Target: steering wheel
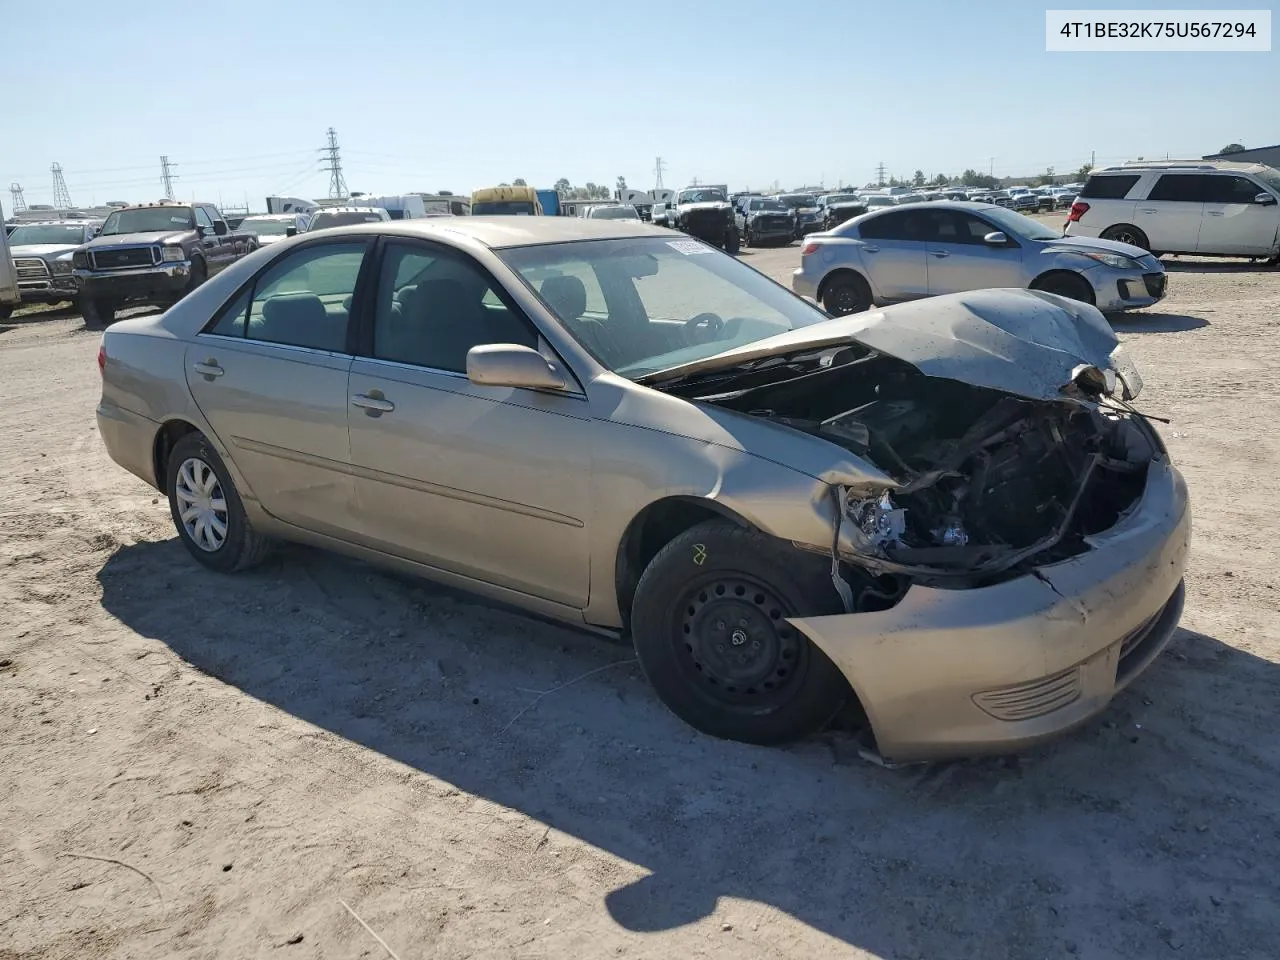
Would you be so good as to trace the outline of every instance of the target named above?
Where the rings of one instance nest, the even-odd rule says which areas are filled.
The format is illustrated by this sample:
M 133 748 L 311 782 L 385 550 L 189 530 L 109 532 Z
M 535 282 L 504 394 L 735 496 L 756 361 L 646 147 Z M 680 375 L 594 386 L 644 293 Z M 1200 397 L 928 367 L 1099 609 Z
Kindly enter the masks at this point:
M 707 343 L 718 339 L 725 326 L 724 320 L 717 314 L 709 312 L 703 312 L 686 321 L 684 326 L 686 338 L 691 344 Z

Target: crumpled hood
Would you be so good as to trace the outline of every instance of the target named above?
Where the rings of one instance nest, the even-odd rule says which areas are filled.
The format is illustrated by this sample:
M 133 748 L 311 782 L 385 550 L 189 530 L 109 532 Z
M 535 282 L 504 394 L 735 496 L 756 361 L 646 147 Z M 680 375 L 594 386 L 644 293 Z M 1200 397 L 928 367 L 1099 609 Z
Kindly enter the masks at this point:
M 173 231 L 160 231 L 102 236 L 93 239 L 86 245 L 86 249 L 92 250 L 123 246 L 131 247 L 136 246 L 145 246 L 179 242 L 193 234 L 194 230 L 177 230 Z
M 1136 396 L 1142 384 L 1101 312 L 1092 306 L 1048 293 L 1018 289 L 987 289 L 924 299 L 871 312 L 859 313 L 814 324 L 703 360 L 641 378 L 641 382 L 651 383 L 734 366 L 750 360 L 853 341 L 908 363 L 927 376 L 945 378 L 1039 400 L 1056 400 L 1085 368 L 1120 375 L 1130 397 Z
M 692 203 L 681 203 L 677 205 L 682 211 L 699 210 L 722 210 L 730 208 L 730 203 L 723 201 L 704 201 Z
M 1151 261 L 1153 267 L 1159 266 L 1158 262 L 1148 251 L 1136 246 L 1116 241 L 1089 237 L 1065 236 L 1048 242 L 1043 252 L 1048 253 L 1064 249 L 1118 254 L 1141 260 Z
M 24 257 L 35 257 L 46 260 L 51 260 L 77 249 L 81 245 L 60 243 L 58 244 L 27 244 L 10 247 L 11 256 L 15 258 Z

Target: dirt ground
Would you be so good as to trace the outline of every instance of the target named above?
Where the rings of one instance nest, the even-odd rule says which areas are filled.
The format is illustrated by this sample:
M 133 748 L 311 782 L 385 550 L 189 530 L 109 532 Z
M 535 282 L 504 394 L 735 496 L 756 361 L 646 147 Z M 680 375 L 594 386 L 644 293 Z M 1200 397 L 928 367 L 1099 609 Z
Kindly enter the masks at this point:
M 1192 488 L 1196 525 L 1184 627 L 1166 654 L 1093 725 L 1021 758 L 883 770 L 857 758 L 849 741 L 834 733 L 786 750 L 713 742 L 677 722 L 652 695 L 624 648 L 311 550 L 285 547 L 256 572 L 225 578 L 198 569 L 176 540 L 163 499 L 109 461 L 94 430 L 97 337 L 64 312 L 0 324 L 0 958 L 663 958 L 976 958 L 1275 958 L 1280 938 L 1280 450 L 1280 270 L 1175 260 L 1167 301 L 1117 323 L 1146 380 L 1141 409 L 1173 420 L 1161 430 Z M 784 282 L 799 256 L 796 248 L 744 253 L 744 260 Z

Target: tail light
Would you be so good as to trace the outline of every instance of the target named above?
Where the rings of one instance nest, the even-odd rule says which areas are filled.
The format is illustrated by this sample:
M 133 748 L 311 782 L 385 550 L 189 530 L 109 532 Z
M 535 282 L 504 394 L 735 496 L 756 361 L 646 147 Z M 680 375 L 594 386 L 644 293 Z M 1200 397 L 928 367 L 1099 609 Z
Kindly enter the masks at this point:
M 1075 201 L 1071 206 L 1068 218 L 1068 223 L 1073 222 L 1078 222 L 1081 218 L 1089 209 L 1089 204 L 1079 201 Z
M 801 255 L 802 257 L 811 255 L 815 253 L 819 250 L 821 245 L 816 242 L 809 242 L 804 245 L 801 251 Z
M 105 371 L 106 358 L 107 359 L 104 345 L 100 345 L 97 357 L 97 364 L 101 376 Z

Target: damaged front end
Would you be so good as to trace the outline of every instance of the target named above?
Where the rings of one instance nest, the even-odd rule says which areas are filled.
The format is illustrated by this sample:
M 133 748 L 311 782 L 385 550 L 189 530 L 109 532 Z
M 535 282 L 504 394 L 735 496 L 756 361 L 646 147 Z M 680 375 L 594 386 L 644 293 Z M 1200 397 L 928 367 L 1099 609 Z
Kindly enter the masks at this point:
M 985 291 L 956 298 L 924 301 L 876 314 L 842 344 L 822 343 L 694 377 L 664 389 L 819 436 L 876 465 L 895 486 L 835 486 L 839 520 L 832 547 L 833 577 L 848 610 L 881 609 L 914 583 L 954 589 L 993 584 L 1088 551 L 1088 537 L 1113 527 L 1143 493 L 1150 464 L 1165 453 L 1157 433 L 1129 404 L 1141 385 L 1104 321 L 1087 307 L 1047 295 L 1010 291 Z

